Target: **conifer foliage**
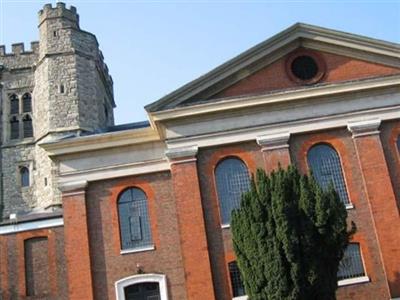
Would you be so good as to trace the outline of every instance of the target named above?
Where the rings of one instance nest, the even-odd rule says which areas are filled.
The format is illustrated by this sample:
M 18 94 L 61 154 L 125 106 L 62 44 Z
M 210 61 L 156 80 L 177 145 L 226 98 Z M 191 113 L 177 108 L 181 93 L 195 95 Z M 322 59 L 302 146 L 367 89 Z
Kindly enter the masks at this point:
M 250 191 L 244 194 L 242 198 L 241 207 L 233 212 L 231 224 L 234 248 L 245 289 L 250 300 L 288 299 L 329 300 L 335 299 L 335 292 L 337 288 L 337 274 L 340 261 L 349 242 L 350 236 L 355 232 L 355 226 L 352 222 L 352 229 L 348 232 L 346 223 L 347 213 L 345 207 L 332 187 L 325 191 L 320 188 L 312 176 L 301 176 L 295 167 L 291 166 L 286 170 L 280 169 L 268 176 L 262 169 L 257 171 L 256 180 L 252 180 Z

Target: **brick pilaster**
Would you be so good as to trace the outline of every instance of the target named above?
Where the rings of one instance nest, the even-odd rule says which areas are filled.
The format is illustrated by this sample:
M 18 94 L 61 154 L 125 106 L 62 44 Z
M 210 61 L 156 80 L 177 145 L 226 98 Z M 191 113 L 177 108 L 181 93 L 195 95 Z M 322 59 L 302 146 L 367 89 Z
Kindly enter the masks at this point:
M 202 204 L 200 192 L 196 161 L 197 147 L 187 147 L 178 149 L 168 150 L 166 154 L 170 161 L 171 165 L 171 172 L 175 197 L 179 229 L 181 247 L 185 272 L 186 287 L 189 300 L 194 300 L 215 299 L 211 269 Z
M 64 220 L 64 235 L 66 260 L 68 281 L 68 292 L 70 300 L 93 299 L 93 292 L 89 245 L 88 226 L 87 222 L 86 203 L 85 189 L 87 185 L 87 181 L 83 181 L 61 186 L 62 193 Z
M 380 124 L 380 120 L 368 120 L 370 121 L 354 122 L 348 124 L 348 129 L 353 133 L 353 141 L 356 149 L 358 160 L 362 173 L 364 186 L 367 196 L 372 219 L 374 223 L 376 235 L 378 240 L 387 281 L 392 298 L 400 296 L 400 238 L 400 223 L 399 212 L 396 204 L 396 200 L 378 130 Z
M 277 169 L 279 165 L 284 169 L 288 167 L 291 162 L 289 150 L 289 146 L 288 142 L 290 137 L 290 133 L 285 132 L 283 133 L 274 134 L 268 135 L 264 135 L 257 137 L 257 143 L 261 146 L 261 150 L 263 153 L 264 162 L 265 166 L 265 172 L 269 173 Z

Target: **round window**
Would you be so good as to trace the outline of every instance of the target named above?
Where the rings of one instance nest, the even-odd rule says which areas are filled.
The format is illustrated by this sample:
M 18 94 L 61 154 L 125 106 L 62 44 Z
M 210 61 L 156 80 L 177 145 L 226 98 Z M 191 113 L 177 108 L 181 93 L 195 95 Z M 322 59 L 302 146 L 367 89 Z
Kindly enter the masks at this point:
M 307 49 L 302 49 L 296 51 L 290 55 L 286 61 L 286 70 L 288 75 L 291 80 L 297 83 L 302 84 L 312 84 L 316 83 L 321 80 L 325 72 L 325 64 L 322 58 L 319 54 L 314 52 Z
M 317 75 L 318 71 L 318 66 L 316 62 L 312 57 L 304 55 L 300 56 L 299 56 L 294 59 L 291 65 L 291 70 L 294 76 L 301 80 L 309 80 L 313 78 Z

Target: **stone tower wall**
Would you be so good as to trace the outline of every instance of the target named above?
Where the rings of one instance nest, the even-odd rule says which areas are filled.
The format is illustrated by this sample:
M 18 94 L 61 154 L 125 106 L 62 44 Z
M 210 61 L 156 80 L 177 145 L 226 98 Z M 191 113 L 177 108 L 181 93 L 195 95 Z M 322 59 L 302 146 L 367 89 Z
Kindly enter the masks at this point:
M 1 98 L 2 121 L 0 122 L 2 138 L 1 158 L 2 182 L 0 189 L 1 202 L 4 206 L 2 215 L 6 217 L 11 213 L 47 208 L 62 203 L 57 186 L 57 165 L 48 158 L 40 143 L 57 139 L 71 134 L 78 135 L 84 132 L 95 132 L 102 131 L 114 124 L 113 111 L 114 106 L 112 80 L 95 36 L 79 28 L 79 17 L 74 7 L 66 8 L 62 2 L 54 7 L 47 3 L 39 13 L 39 42 L 33 42 L 29 51 L 24 50 L 24 44 L 13 44 L 12 53 L 6 53 L 5 46 L 0 46 L 1 84 Z M 32 94 L 32 113 L 34 137 L 10 140 L 10 105 L 9 96 L 14 93 L 21 97 L 26 91 Z M 27 166 L 30 171 L 30 187 L 21 188 L 19 169 Z

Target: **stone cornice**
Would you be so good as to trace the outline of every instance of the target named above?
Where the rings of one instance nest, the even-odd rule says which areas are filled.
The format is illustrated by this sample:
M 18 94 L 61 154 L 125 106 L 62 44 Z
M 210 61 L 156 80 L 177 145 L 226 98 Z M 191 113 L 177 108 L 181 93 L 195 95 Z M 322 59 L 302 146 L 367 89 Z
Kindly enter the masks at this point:
M 170 148 L 165 151 L 166 156 L 170 162 L 171 163 L 182 163 L 187 162 L 196 161 L 196 156 L 198 152 L 198 146 L 196 145 L 190 145 L 188 146 L 176 148 Z
M 88 184 L 88 181 L 86 180 L 83 180 L 79 181 L 72 181 L 59 184 L 59 189 L 63 194 L 64 195 L 68 196 L 73 195 L 77 193 L 84 193 L 85 190 Z
M 379 130 L 378 129 L 381 123 L 381 119 L 372 119 L 368 120 L 364 120 L 360 121 L 349 122 L 347 126 L 348 130 L 352 133 L 353 138 L 356 137 L 364 136 L 368 135 L 379 134 Z
M 297 90 L 283 91 L 268 94 L 227 99 L 216 102 L 212 102 L 190 106 L 149 113 L 152 124 L 169 120 L 208 114 L 212 114 L 218 112 L 234 110 L 281 103 L 288 103 L 290 106 L 290 102 L 319 97 L 323 97 L 339 95 L 350 93 L 367 91 L 377 89 L 396 87 L 400 86 L 400 75 L 391 76 L 341 83 L 336 83 L 327 85 L 303 88 Z
M 288 148 L 289 146 L 288 142 L 290 137 L 290 133 L 288 132 L 284 132 L 280 133 L 272 134 L 267 134 L 258 136 L 256 140 L 259 145 L 261 146 L 263 151 L 265 151 L 284 148 Z
M 103 149 L 123 146 L 139 144 L 150 142 L 159 141 L 160 139 L 156 131 L 149 127 L 129 130 L 84 136 L 76 137 L 55 142 L 41 143 L 40 146 L 46 150 L 49 156 L 56 156 L 75 153 L 79 152 Z

